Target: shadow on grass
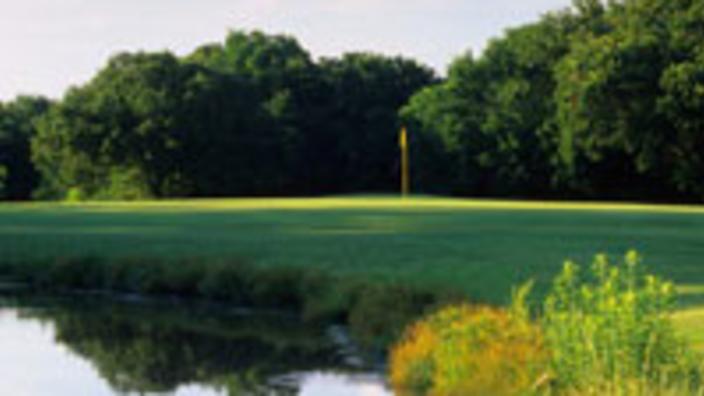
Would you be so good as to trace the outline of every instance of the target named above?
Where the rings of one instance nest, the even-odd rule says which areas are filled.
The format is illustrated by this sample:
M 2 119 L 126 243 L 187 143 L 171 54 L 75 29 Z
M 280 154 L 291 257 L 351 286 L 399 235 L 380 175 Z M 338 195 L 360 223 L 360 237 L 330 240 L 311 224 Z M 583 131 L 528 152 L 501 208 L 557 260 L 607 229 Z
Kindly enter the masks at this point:
M 678 300 L 678 304 L 679 308 L 686 309 L 696 308 L 699 307 L 704 308 L 704 284 L 686 284 L 684 285 L 679 285 L 677 288 Z

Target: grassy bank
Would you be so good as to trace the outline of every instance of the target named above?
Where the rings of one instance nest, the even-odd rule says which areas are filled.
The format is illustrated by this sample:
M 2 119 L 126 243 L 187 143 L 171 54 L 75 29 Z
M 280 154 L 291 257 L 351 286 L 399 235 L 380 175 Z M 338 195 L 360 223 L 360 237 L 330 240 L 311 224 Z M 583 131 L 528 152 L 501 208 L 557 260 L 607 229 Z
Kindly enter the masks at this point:
M 448 303 L 460 300 L 464 297 L 446 290 L 431 290 L 416 286 L 377 281 L 364 280 L 360 278 L 348 279 L 321 271 L 289 267 L 270 268 L 254 266 L 235 259 L 210 261 L 194 260 L 164 260 L 156 258 L 106 258 L 85 257 L 74 258 L 41 259 L 36 261 L 0 262 L 0 278 L 5 280 L 5 288 L 44 295 L 59 295 L 89 292 L 119 296 L 132 295 L 161 298 L 215 302 L 221 305 L 245 309 L 270 310 L 297 316 L 305 323 L 344 324 L 348 326 L 356 340 L 368 347 L 385 347 L 400 336 L 406 326 L 420 316 Z
M 346 283 L 388 282 L 425 290 L 459 291 L 474 301 L 504 304 L 512 286 L 536 277 L 538 294 L 558 270 L 565 257 L 587 262 L 596 251 L 619 255 L 633 247 L 645 256 L 648 268 L 684 286 L 684 310 L 678 319 L 688 331 L 704 321 L 704 312 L 698 308 L 704 301 L 704 208 L 693 206 L 623 205 L 619 204 L 476 201 L 427 198 L 405 199 L 361 198 L 172 201 L 158 202 L 65 204 L 0 204 L 0 250 L 3 262 L 26 263 L 47 263 L 66 258 L 91 257 L 100 262 L 160 261 L 165 268 L 185 262 L 198 262 L 210 266 L 231 259 L 271 273 L 303 270 L 342 280 Z

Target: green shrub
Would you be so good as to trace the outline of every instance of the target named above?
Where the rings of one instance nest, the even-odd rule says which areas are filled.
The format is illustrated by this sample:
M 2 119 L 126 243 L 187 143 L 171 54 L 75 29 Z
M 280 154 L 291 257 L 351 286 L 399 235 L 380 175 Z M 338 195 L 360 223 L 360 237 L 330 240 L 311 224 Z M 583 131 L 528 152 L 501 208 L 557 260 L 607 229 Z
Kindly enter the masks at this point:
M 123 277 L 118 285 L 118 290 L 141 294 L 164 294 L 168 293 L 164 284 L 166 264 L 156 260 L 148 260 L 136 258 L 134 259 L 125 259 L 112 263 L 108 263 L 105 265 L 122 267 L 122 273 Z
M 78 257 L 62 259 L 49 259 L 33 262 L 11 262 L 0 260 L 0 279 L 25 283 L 38 292 L 95 291 L 203 299 L 215 301 L 233 306 L 282 310 L 297 314 L 306 322 L 329 323 L 347 323 L 356 340 L 366 347 L 384 348 L 400 334 L 405 326 L 442 301 L 450 301 L 444 294 L 402 285 L 368 282 L 332 276 L 323 271 L 289 267 L 258 267 L 236 259 L 220 261 L 190 259 L 173 261 L 146 257 L 128 257 L 110 260 Z
M 96 259 L 88 257 L 82 257 L 78 258 L 58 258 L 51 262 L 49 266 L 41 272 L 37 273 L 35 281 L 40 287 L 51 290 L 68 289 L 88 289 L 101 287 L 101 270 L 100 265 Z
M 327 273 L 319 270 L 311 269 L 303 273 L 304 277 L 300 282 L 299 288 L 303 301 L 303 305 L 301 315 L 303 320 L 307 322 L 338 323 L 344 322 L 351 304 L 353 291 L 352 282 L 334 277 Z
M 291 268 L 276 268 L 274 269 L 269 269 L 254 271 L 250 280 L 250 285 L 251 299 L 257 305 L 273 308 L 302 311 L 305 303 L 305 290 L 303 290 L 303 280 L 305 277 L 305 271 L 301 269 Z
M 252 269 L 239 262 L 229 261 L 211 264 L 207 270 L 203 278 L 198 285 L 198 290 L 201 296 L 210 299 L 222 301 L 240 305 L 248 305 L 252 303 L 251 299 Z
M 100 190 L 96 194 L 93 198 L 97 199 L 116 200 L 137 200 L 154 198 L 148 185 L 147 178 L 138 167 L 114 167 L 109 172 L 106 185 Z
M 590 270 L 582 274 L 578 265 L 569 260 L 554 281 L 542 306 L 543 310 L 536 320 L 532 320 L 524 303 L 529 287 L 523 287 L 514 296 L 511 310 L 461 305 L 447 308 L 410 327 L 391 353 L 390 362 L 391 382 L 399 394 L 422 395 L 503 395 L 646 396 L 703 395 L 701 362 L 675 331 L 671 322 L 675 299 L 673 284 L 643 272 L 638 254 L 631 250 L 620 265 L 611 265 L 605 255 L 597 255 Z
M 531 390 L 545 372 L 549 356 L 544 346 L 540 328 L 529 320 L 524 303 L 528 288 L 523 288 L 521 292 L 515 294 L 513 307 L 509 310 L 480 306 L 459 305 L 447 307 L 410 327 L 400 342 L 393 349 L 390 358 L 390 378 L 397 395 L 463 395 L 502 396 L 519 395 Z
M 177 295 L 184 297 L 195 297 L 199 295 L 199 289 L 201 281 L 205 278 L 207 271 L 207 266 L 199 263 L 192 259 L 190 260 L 182 260 L 171 263 L 160 263 L 163 270 L 160 288 L 162 293 Z
M 597 255 L 589 272 L 582 274 L 579 266 L 572 262 L 566 262 L 561 274 L 557 276 L 544 304 L 542 323 L 547 344 L 552 354 L 552 370 L 556 388 L 568 393 L 588 393 L 595 387 L 604 394 L 632 394 L 634 388 L 643 389 L 698 386 L 700 372 L 684 341 L 675 334 L 670 318 L 675 298 L 673 284 L 643 273 L 640 264 L 641 259 L 636 252 L 630 251 L 621 265 L 611 265 L 605 255 Z
M 85 200 L 86 199 L 86 195 L 83 190 L 79 187 L 71 187 L 73 188 L 69 188 L 67 192 L 66 191 L 65 201 L 70 202 L 80 202 Z
M 375 344 L 379 346 L 387 345 L 403 333 L 405 327 L 437 305 L 441 299 L 435 294 L 403 285 L 376 283 L 366 283 L 353 286 L 354 290 L 348 316 L 348 320 L 352 333 L 358 341 L 368 345 Z

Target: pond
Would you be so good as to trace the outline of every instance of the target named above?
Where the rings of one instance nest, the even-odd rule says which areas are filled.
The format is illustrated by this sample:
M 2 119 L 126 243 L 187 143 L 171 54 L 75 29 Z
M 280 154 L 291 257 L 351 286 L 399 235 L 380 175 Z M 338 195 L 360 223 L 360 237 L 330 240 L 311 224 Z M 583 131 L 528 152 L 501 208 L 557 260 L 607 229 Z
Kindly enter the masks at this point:
M 383 371 L 378 359 L 366 358 L 347 339 L 344 329 L 310 325 L 279 313 L 257 313 L 179 302 L 132 301 L 109 299 L 90 295 L 56 298 L 43 298 L 0 293 L 0 379 L 4 395 L 114 395 L 118 394 L 183 395 L 229 395 L 386 396 L 391 394 L 384 382 Z

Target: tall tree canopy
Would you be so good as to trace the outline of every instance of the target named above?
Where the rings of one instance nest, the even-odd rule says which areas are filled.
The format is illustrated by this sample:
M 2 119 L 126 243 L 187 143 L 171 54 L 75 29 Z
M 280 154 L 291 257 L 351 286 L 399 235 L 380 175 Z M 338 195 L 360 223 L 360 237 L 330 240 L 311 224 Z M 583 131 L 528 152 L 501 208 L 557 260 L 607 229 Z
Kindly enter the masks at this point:
M 571 8 L 545 15 L 536 22 L 514 28 L 490 42 L 482 55 L 462 54 L 452 64 L 445 79 L 439 80 L 430 69 L 410 59 L 365 53 L 349 53 L 340 57 L 316 60 L 292 37 L 232 31 L 222 43 L 207 44 L 181 59 L 169 53 L 117 54 L 89 83 L 71 90 L 55 105 L 38 99 L 24 98 L 0 107 L 0 192 L 11 199 L 27 198 L 37 182 L 35 167 L 41 176 L 40 197 L 132 198 L 188 196 L 304 195 L 396 191 L 399 177 L 398 132 L 403 125 L 410 130 L 413 191 L 469 196 L 556 197 L 655 200 L 704 200 L 704 3 L 693 0 L 575 0 Z M 32 140 L 32 162 L 28 155 L 28 140 Z
M 480 57 L 463 56 L 456 60 L 443 84 L 423 90 L 413 97 L 400 115 L 422 135 L 433 136 L 444 143 L 448 173 L 453 173 L 451 191 L 461 194 L 505 196 L 576 196 L 590 198 L 685 200 L 704 198 L 704 158 L 699 153 L 704 141 L 701 127 L 704 110 L 702 69 L 704 33 L 703 4 L 694 0 L 636 0 L 622 1 L 576 0 L 572 9 L 544 16 L 539 22 L 508 31 L 502 38 L 492 41 Z
M 554 66 L 568 50 L 567 36 L 574 29 L 575 21 L 570 14 L 556 14 L 545 17 L 540 22 L 509 31 L 504 38 L 492 41 L 481 57 L 475 58 L 469 54 L 459 58 L 454 62 L 444 83 L 419 92 L 402 111 L 402 117 L 424 135 L 434 135 L 443 142 L 448 160 L 448 172 L 453 174 L 452 191 L 461 194 L 529 196 L 546 194 L 550 189 L 553 172 L 553 162 L 556 140 L 556 129 L 553 118 L 555 106 L 552 96 L 556 83 L 553 73 Z
M 697 147 L 701 148 L 704 140 L 699 124 L 703 115 L 701 54 L 704 37 L 702 2 L 686 0 L 639 0 L 612 3 L 595 16 L 592 23 L 585 26 L 572 37 L 570 51 L 559 64 L 556 74 L 559 85 L 556 91 L 559 125 L 562 131 L 561 153 L 575 186 L 592 196 L 668 199 L 691 195 L 704 197 L 704 185 L 701 181 L 704 163 Z
M 33 142 L 34 160 L 43 176 L 43 193 L 47 195 L 60 195 L 72 190 L 91 197 L 123 198 L 188 194 L 191 182 L 186 172 L 189 162 L 187 142 L 191 120 L 187 116 L 192 105 L 199 98 L 202 85 L 206 84 L 202 73 L 191 67 L 185 67 L 171 54 L 118 54 L 85 86 L 72 89 L 61 102 L 54 107 L 39 125 L 39 132 Z
M 46 98 L 22 96 L 11 102 L 4 104 L 0 103 L 0 199 L 4 198 L 12 200 L 25 200 L 30 198 L 33 191 L 37 186 L 39 177 L 30 159 L 30 141 L 36 133 L 36 121 L 50 108 L 50 103 Z
M 72 89 L 39 123 L 39 132 L 33 142 L 33 159 L 42 175 L 43 183 L 39 193 L 46 197 L 104 198 L 121 199 L 152 197 L 320 194 L 354 191 L 392 191 L 395 186 L 397 111 L 414 92 L 434 79 L 432 71 L 410 60 L 366 54 L 351 54 L 339 59 L 328 59 L 316 64 L 292 37 L 232 32 L 223 43 L 203 46 L 182 60 L 169 53 L 118 54 L 86 85 Z
M 399 110 L 417 90 L 436 81 L 433 72 L 413 61 L 397 57 L 393 58 L 370 54 L 352 53 L 337 59 L 324 59 L 320 66 L 327 92 L 325 122 L 325 127 L 320 129 L 317 135 L 326 134 L 319 140 L 328 144 L 308 147 L 319 152 L 329 152 L 327 160 L 333 163 L 320 162 L 318 168 L 333 171 L 321 179 L 331 178 L 330 183 L 334 190 L 341 192 L 376 191 L 394 191 L 398 185 L 399 164 L 398 155 L 398 134 L 401 126 L 397 115 Z

